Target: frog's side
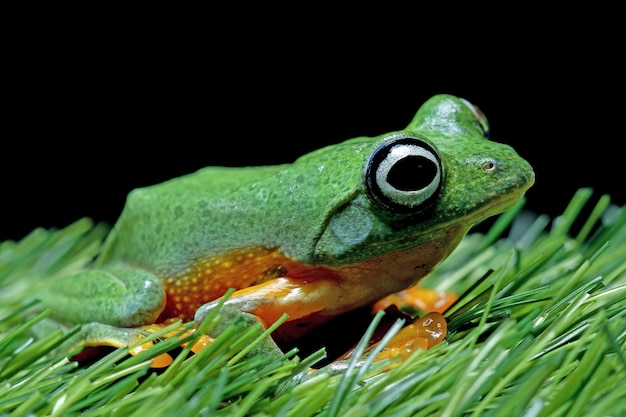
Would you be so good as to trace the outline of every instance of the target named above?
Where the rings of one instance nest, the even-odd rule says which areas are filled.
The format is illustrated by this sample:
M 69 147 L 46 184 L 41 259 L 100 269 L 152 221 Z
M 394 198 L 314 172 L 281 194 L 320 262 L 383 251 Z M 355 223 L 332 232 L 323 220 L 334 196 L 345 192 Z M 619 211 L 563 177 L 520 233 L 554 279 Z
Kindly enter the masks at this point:
M 237 168 L 212 167 L 154 186 L 134 190 L 92 270 L 57 280 L 41 296 L 62 320 L 75 323 L 97 322 L 122 327 L 132 327 L 157 322 L 169 317 L 201 320 L 230 286 L 237 290 L 226 304 L 270 324 L 285 312 L 297 326 L 286 326 L 276 337 L 298 337 L 294 329 L 309 329 L 330 318 L 373 303 L 386 296 L 416 284 L 454 249 L 470 227 L 480 220 L 510 208 L 534 182 L 533 169 L 508 146 L 486 139 L 486 121 L 480 112 L 465 101 L 450 95 L 434 96 L 421 107 L 407 129 L 374 137 L 360 137 L 314 151 L 287 165 Z

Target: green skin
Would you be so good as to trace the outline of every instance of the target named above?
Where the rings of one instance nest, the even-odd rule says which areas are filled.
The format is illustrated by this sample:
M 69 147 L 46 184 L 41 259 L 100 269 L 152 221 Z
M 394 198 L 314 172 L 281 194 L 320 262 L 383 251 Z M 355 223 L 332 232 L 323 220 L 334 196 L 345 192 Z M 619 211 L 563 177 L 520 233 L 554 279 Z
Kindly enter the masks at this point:
M 297 262 L 312 268 L 321 266 L 335 272 L 334 282 L 337 292 L 350 295 L 333 301 L 317 316 L 330 317 L 369 304 L 389 294 L 413 285 L 451 252 L 472 225 L 481 220 L 510 208 L 534 182 L 533 169 L 510 147 L 486 139 L 487 123 L 482 113 L 466 101 L 449 95 L 438 95 L 427 101 L 404 130 L 373 137 L 359 137 L 314 151 L 287 165 L 237 168 L 207 167 L 195 173 L 131 192 L 124 209 L 93 268 L 73 276 L 59 278 L 38 295 L 53 308 L 60 320 L 72 323 L 99 323 L 88 325 L 83 345 L 109 338 L 121 346 L 132 340 L 132 331 L 123 329 L 154 322 L 162 310 L 165 296 L 162 283 L 165 278 L 175 276 L 200 259 L 218 257 L 233 250 L 254 247 L 271 248 Z M 378 195 L 366 184 L 379 181 L 368 176 L 372 154 L 383 145 L 406 137 L 432 148 L 426 152 L 432 163 L 423 180 L 410 180 L 388 200 L 387 194 Z M 407 252 L 410 268 L 398 257 L 392 264 L 403 270 L 397 272 L 390 266 L 384 273 L 385 277 L 351 273 L 366 261 Z M 241 311 L 254 314 L 256 306 L 268 300 L 266 292 L 255 298 L 253 291 L 227 301 L 229 322 Z M 208 303 L 197 310 L 196 321 L 202 320 L 216 304 L 207 299 Z M 441 175 L 439 184 L 428 182 L 433 172 Z M 421 272 L 414 272 L 417 264 L 425 266 Z M 425 194 L 417 188 L 427 185 Z M 305 292 L 302 297 L 315 297 Z

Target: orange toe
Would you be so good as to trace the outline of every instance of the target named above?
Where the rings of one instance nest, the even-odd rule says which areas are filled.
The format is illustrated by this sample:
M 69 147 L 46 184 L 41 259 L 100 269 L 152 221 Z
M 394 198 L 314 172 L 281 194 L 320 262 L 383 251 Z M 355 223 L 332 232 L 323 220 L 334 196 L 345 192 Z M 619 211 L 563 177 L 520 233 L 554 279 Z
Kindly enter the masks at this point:
M 390 295 L 377 302 L 374 306 L 374 311 L 383 310 L 393 304 L 402 310 L 411 309 L 416 309 L 425 312 L 437 312 L 442 313 L 446 311 L 458 298 L 457 294 L 438 291 L 430 289 L 415 286 Z

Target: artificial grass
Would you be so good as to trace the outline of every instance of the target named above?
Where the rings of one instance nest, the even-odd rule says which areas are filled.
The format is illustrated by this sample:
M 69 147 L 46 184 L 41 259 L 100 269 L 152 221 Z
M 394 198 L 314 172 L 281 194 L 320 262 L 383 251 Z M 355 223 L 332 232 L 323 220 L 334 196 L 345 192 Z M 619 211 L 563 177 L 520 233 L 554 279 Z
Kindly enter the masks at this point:
M 204 350 L 192 355 L 188 347 L 181 350 L 177 339 L 169 339 L 136 356 L 129 356 L 126 349 L 118 349 L 93 362 L 80 365 L 53 351 L 69 335 L 46 325 L 50 311 L 38 309 L 37 300 L 28 300 L 34 286 L 43 280 L 85 268 L 97 253 L 108 228 L 83 219 L 62 230 L 36 230 L 19 242 L 6 241 L 0 244 L 0 415 L 84 416 L 190 416 L 213 415 L 238 416 L 462 416 L 618 416 L 626 414 L 626 208 L 611 205 L 608 195 L 593 201 L 591 189 L 581 189 L 556 220 L 521 211 L 522 204 L 501 216 L 486 234 L 470 233 L 452 255 L 421 285 L 462 294 L 457 302 L 446 314 L 449 332 L 446 341 L 427 351 L 417 351 L 406 361 L 387 370 L 388 362 L 367 361 L 357 364 L 358 354 L 342 373 L 333 374 L 317 371 L 304 377 L 306 370 L 324 356 L 322 351 L 301 359 L 292 351 L 279 358 L 245 356 L 240 353 L 265 336 L 232 325 Z M 172 350 L 175 363 L 160 372 L 150 368 L 150 356 Z M 362 351 L 380 316 L 376 317 L 357 350 Z M 190 329 L 191 323 L 175 323 L 163 332 Z M 202 324 L 210 328 L 219 317 L 217 312 Z M 193 340 L 199 333 L 180 336 Z

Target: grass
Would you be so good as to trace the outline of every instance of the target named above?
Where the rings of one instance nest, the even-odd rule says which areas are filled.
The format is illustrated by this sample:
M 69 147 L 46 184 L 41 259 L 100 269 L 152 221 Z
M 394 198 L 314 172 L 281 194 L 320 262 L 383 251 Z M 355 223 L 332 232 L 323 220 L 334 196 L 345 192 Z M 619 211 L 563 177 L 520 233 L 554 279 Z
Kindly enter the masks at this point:
M 381 373 L 387 363 L 353 360 L 341 374 L 318 372 L 304 376 L 307 369 L 323 357 L 322 350 L 303 359 L 288 351 L 282 358 L 246 357 L 239 352 L 266 337 L 233 325 L 197 355 L 170 338 L 141 354 L 129 357 L 124 349 L 115 350 L 93 362 L 80 365 L 53 351 L 69 335 L 47 324 L 50 314 L 27 296 L 37 282 L 84 268 L 96 254 L 108 229 L 84 219 L 62 230 L 36 230 L 19 242 L 0 242 L 0 415 L 69 416 L 169 416 L 393 416 L 626 416 L 626 208 L 611 205 L 608 195 L 593 201 L 591 189 L 580 189 L 560 217 L 553 219 L 521 211 L 521 205 L 499 217 L 486 234 L 470 233 L 453 254 L 422 285 L 461 294 L 459 301 L 446 313 L 449 332 L 446 341 L 429 350 L 416 352 L 404 363 Z M 150 356 L 171 350 L 175 363 L 160 372 L 150 368 Z M 166 331 L 185 331 L 191 323 L 173 323 Z M 202 324 L 210 329 L 218 318 L 219 311 Z M 369 329 L 370 334 L 381 317 L 376 315 Z M 358 348 L 365 348 L 366 334 Z M 185 337 L 192 341 L 197 332 Z

